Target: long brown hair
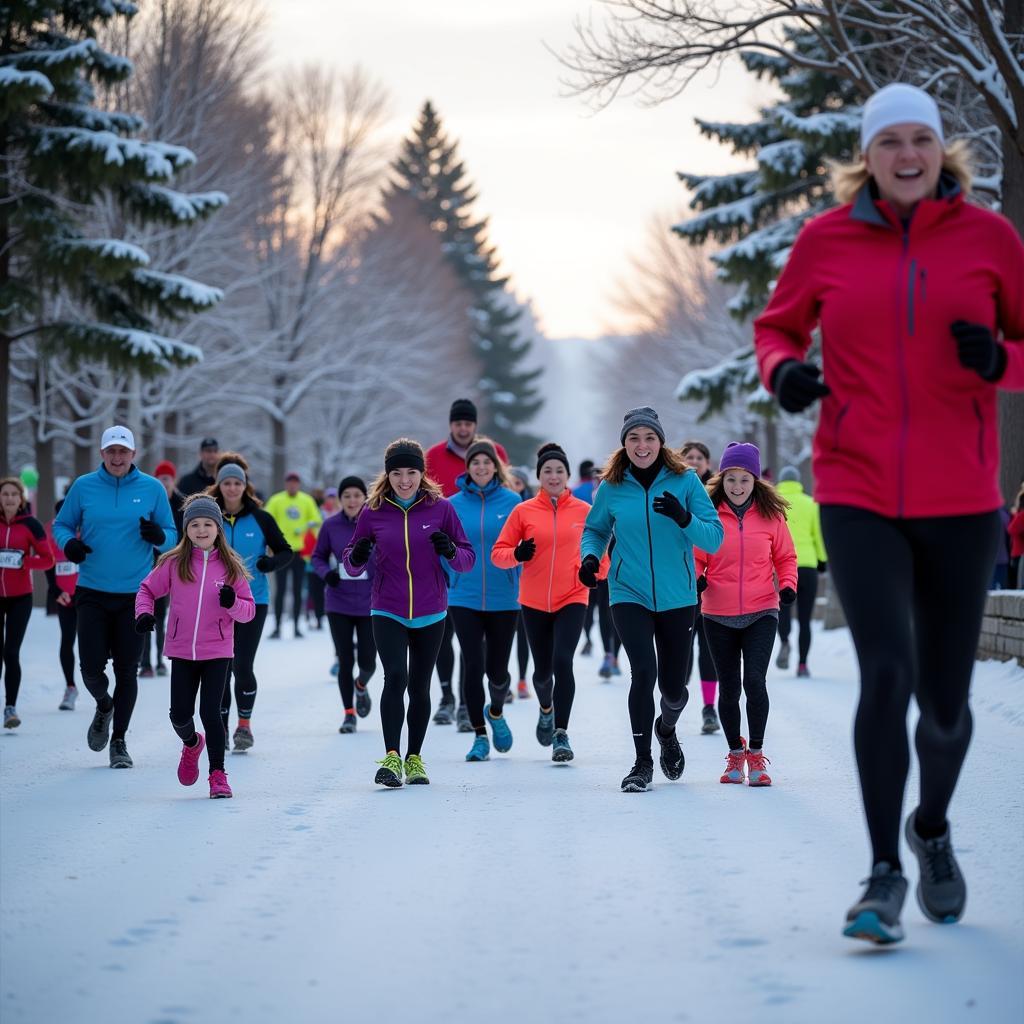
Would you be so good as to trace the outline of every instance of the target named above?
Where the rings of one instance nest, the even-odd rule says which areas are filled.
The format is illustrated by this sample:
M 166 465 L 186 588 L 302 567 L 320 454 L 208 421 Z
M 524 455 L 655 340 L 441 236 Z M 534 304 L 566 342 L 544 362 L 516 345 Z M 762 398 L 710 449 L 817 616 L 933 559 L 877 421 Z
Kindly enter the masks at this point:
M 257 508 L 262 507 L 262 501 L 257 497 L 249 476 L 249 466 L 246 460 L 241 454 L 234 452 L 226 452 L 221 454 L 216 466 L 214 476 L 216 477 L 224 466 L 231 464 L 239 466 L 246 474 L 245 488 L 243 494 L 243 505 L 250 501 Z M 224 499 L 219 484 L 215 482 L 202 493 L 214 498 L 220 506 L 224 507 Z
M 618 449 L 609 456 L 603 468 L 598 475 L 601 480 L 613 484 L 621 484 L 631 464 L 624 445 Z M 677 475 L 682 475 L 691 471 L 691 467 L 683 461 L 680 455 L 674 450 L 663 444 L 660 450 L 663 465 L 671 472 Z
M 227 583 L 234 584 L 243 578 L 249 581 L 252 577 L 239 555 L 228 545 L 223 527 L 219 525 L 214 546 L 227 573 Z M 174 559 L 179 579 L 183 582 L 194 582 L 191 564 L 192 553 L 195 547 L 187 535 L 186 527 L 178 544 L 162 555 L 158 561 L 157 566 Z M 201 493 L 187 497 L 182 508 L 183 515 L 193 500 L 207 495 Z
M 385 470 L 376 478 L 371 486 L 366 503 L 373 510 L 377 510 L 385 499 L 394 497 L 394 492 L 389 480 L 389 473 Z M 435 500 L 443 498 L 443 492 L 440 486 L 428 476 L 424 470 L 419 487 L 420 491 L 425 492 L 428 498 Z M 423 448 L 416 440 L 402 437 L 395 440 L 385 449 L 385 461 L 396 446 L 415 446 L 423 456 Z
M 775 518 L 785 519 L 790 503 L 780 496 L 773 485 L 759 478 L 755 478 L 753 493 L 753 502 L 759 513 L 766 519 Z M 724 489 L 724 475 L 732 470 L 728 468 L 724 471 L 719 471 L 708 481 L 706 488 L 710 498 L 716 509 L 727 499 Z
M 10 476 L 0 478 L 0 488 L 6 485 L 10 485 L 16 488 L 20 495 L 20 503 L 16 515 L 22 515 L 28 513 L 28 497 L 26 489 L 22 481 L 18 477 Z

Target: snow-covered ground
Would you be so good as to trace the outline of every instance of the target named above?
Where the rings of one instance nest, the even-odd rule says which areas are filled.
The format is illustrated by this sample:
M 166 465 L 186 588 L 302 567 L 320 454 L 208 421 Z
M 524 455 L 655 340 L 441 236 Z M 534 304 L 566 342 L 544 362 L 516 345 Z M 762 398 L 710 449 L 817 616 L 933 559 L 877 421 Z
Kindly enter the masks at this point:
M 433 785 L 389 792 L 373 786 L 374 759 L 382 756 L 377 708 L 354 736 L 342 736 L 327 633 L 262 645 L 254 750 L 227 760 L 235 800 L 207 800 L 204 780 L 185 790 L 175 780 L 178 745 L 167 720 L 167 680 L 144 680 L 128 743 L 137 767 L 115 772 L 84 744 L 91 703 L 86 696 L 75 713 L 58 712 L 57 623 L 36 613 L 28 629 L 20 729 L 0 736 L 1 1018 L 6 1023 L 176 1022 L 547 1021 L 981 1022 L 1024 1020 L 1024 883 L 1020 854 L 1024 825 L 1024 669 L 992 663 L 978 664 L 974 684 L 975 738 L 952 810 L 957 846 L 971 889 L 965 921 L 953 927 L 929 924 L 909 898 L 904 944 L 881 951 L 840 937 L 841 920 L 869 864 L 849 741 L 856 682 L 847 633 L 817 634 L 810 682 L 771 671 L 772 712 L 766 745 L 776 785 L 766 791 L 719 785 L 725 741 L 698 735 L 699 691 L 680 725 L 688 763 L 683 781 L 624 796 L 617 785 L 632 759 L 623 677 L 604 685 L 595 658 L 577 657 L 578 693 L 570 734 L 577 757 L 570 766 L 555 766 L 533 738 L 536 701 L 511 706 L 514 750 L 480 765 L 463 762 L 470 737 L 432 725 L 424 752 Z

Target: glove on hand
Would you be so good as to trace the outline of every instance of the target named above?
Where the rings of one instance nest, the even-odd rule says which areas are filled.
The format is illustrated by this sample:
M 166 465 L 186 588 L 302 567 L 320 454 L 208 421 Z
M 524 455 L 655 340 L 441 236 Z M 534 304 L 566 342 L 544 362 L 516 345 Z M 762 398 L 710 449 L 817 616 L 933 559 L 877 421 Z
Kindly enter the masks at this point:
M 135 621 L 135 632 L 141 635 L 155 630 L 156 621 L 154 615 L 147 613 L 143 613 L 138 616 Z
M 701 575 L 696 582 L 696 591 L 698 595 L 703 593 L 707 589 L 708 583 L 705 575 Z
M 819 561 L 817 564 L 817 571 L 821 574 L 827 573 L 828 570 L 827 561 Z
M 226 608 L 230 608 L 235 604 L 236 598 L 236 593 L 234 589 L 230 584 L 225 583 L 220 587 L 219 594 L 219 602 L 221 607 Z
M 692 519 L 692 513 L 682 505 L 678 498 L 666 490 L 662 495 L 653 499 L 652 506 L 655 513 L 666 516 L 674 521 L 681 529 L 689 525 Z
M 351 563 L 356 566 L 360 566 L 365 565 L 375 544 L 373 537 L 364 537 L 357 542 L 353 547 L 349 557 Z
M 434 531 L 429 538 L 436 553 L 440 556 L 450 560 L 454 558 L 457 552 L 456 545 L 448 535 L 442 531 Z
M 536 550 L 536 541 L 532 538 L 527 538 L 520 541 L 517 545 L 514 551 L 514 556 L 517 561 L 522 562 L 526 562 L 530 560 L 534 557 Z
M 779 597 L 782 604 L 786 606 L 792 605 L 796 598 L 796 591 L 790 587 L 783 587 L 779 593 Z
M 325 585 L 332 587 L 337 587 L 341 581 L 340 575 L 336 569 L 332 569 L 327 572 L 323 578 Z
M 597 585 L 597 574 L 600 564 L 598 559 L 592 554 L 588 554 L 583 560 L 578 572 L 578 577 L 581 583 L 589 589 L 595 589 Z
M 255 568 L 260 572 L 267 573 L 273 570 L 274 566 L 274 561 L 273 557 L 263 554 L 258 557 L 255 563 Z
M 165 531 L 156 523 L 149 519 L 140 516 L 139 521 L 139 532 L 142 539 L 154 546 L 162 544 L 166 538 Z
M 92 553 L 93 549 L 77 538 L 73 538 L 64 545 L 64 554 L 67 560 L 71 561 L 77 564 L 83 562 L 88 554 Z
M 780 364 L 773 373 L 771 380 L 772 388 L 782 409 L 791 413 L 802 412 L 817 400 L 831 394 L 830 388 L 818 379 L 821 374 L 820 368 L 791 358 Z
M 957 343 L 958 357 L 962 366 L 975 372 L 986 382 L 997 382 L 1006 371 L 1007 355 L 1004 346 L 997 341 L 988 327 L 960 320 L 953 323 L 950 329 Z

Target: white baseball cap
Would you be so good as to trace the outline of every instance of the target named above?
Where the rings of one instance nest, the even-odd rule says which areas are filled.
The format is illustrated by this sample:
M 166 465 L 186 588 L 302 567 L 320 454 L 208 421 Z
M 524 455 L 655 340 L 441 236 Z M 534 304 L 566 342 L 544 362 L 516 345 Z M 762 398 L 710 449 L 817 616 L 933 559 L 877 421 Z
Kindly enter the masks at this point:
M 861 130 L 861 151 L 865 152 L 875 136 L 885 129 L 898 124 L 921 124 L 933 130 L 941 145 L 945 145 L 940 112 L 935 100 L 923 90 L 905 83 L 893 83 L 879 90 L 870 97 L 864 106 Z
M 115 425 L 105 430 L 102 435 L 101 442 L 101 450 L 116 445 L 121 445 L 132 451 L 136 450 L 135 440 L 132 431 L 126 427 L 119 425 Z

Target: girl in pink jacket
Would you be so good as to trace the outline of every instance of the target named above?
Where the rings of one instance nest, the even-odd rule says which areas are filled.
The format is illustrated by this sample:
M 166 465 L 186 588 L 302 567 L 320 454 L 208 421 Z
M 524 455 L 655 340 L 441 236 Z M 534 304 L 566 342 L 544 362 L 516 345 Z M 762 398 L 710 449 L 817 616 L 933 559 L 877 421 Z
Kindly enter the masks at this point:
M 707 638 L 719 677 L 719 716 L 729 747 L 726 769 L 720 782 L 743 784 L 745 772 L 749 786 L 771 786 L 762 745 L 769 711 L 766 674 L 777 628 L 780 602 L 789 606 L 796 599 L 797 556 L 784 514 L 788 505 L 768 482 L 761 480 L 759 450 L 754 444 L 731 442 L 724 451 L 718 473 L 706 485 L 724 528 L 724 541 L 713 556 L 699 549 L 693 550 Z M 750 743 L 741 736 L 740 692 L 745 692 Z
M 230 798 L 232 794 L 224 769 L 225 735 L 221 721 L 220 706 L 233 651 L 234 623 L 252 621 L 256 610 L 244 563 L 226 542 L 221 511 L 214 499 L 199 493 L 189 498 L 182 507 L 183 535 L 177 546 L 164 554 L 141 585 L 136 600 L 136 632 L 144 633 L 155 629 L 154 607 L 156 599 L 170 594 L 164 654 L 172 660 L 170 722 L 183 743 L 177 774 L 181 785 L 192 786 L 199 778 L 199 759 L 205 746 L 208 750 L 210 798 Z M 197 732 L 193 721 L 197 694 L 206 735 Z

